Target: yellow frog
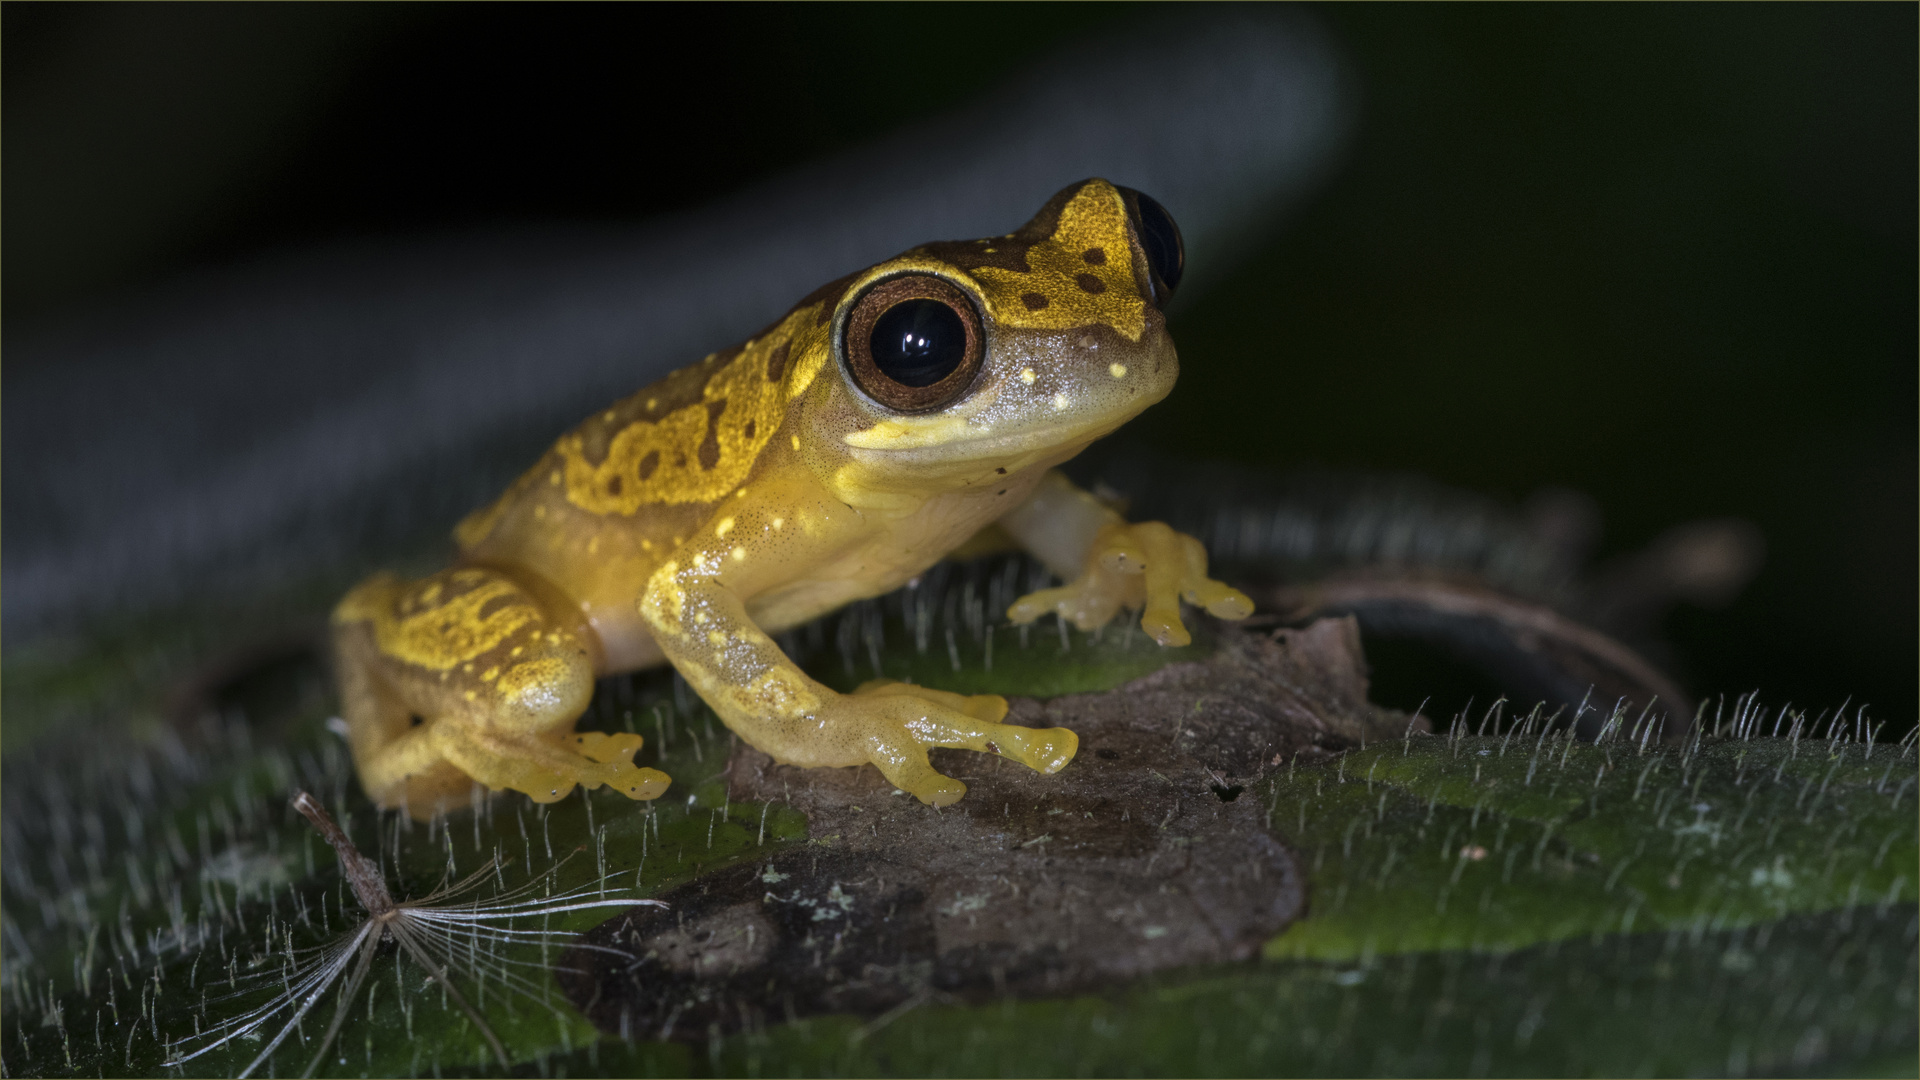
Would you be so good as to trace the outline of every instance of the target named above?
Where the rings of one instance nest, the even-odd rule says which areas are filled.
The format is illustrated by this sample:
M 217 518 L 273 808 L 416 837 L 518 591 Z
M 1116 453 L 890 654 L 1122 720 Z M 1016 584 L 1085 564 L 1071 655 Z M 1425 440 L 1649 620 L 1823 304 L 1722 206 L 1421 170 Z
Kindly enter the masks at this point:
M 457 525 L 457 565 L 418 582 L 378 574 L 348 593 L 331 618 L 351 750 L 363 785 L 377 803 L 423 816 L 468 801 L 476 782 L 548 802 L 604 783 L 638 800 L 660 796 L 670 778 L 632 763 L 640 736 L 573 732 L 598 676 L 670 662 L 737 735 L 785 764 L 876 767 L 897 787 L 935 806 L 959 800 L 966 787 L 929 766 L 929 746 L 997 752 L 1047 774 L 1065 767 L 1078 747 L 1072 731 L 1004 725 L 1005 699 L 882 682 L 840 695 L 800 672 L 768 636 L 854 601 L 894 590 L 985 529 L 997 528 L 1071 583 L 1022 598 L 1007 613 L 1017 623 L 1054 611 L 1086 630 L 1143 607 L 1142 627 L 1161 644 L 1186 644 L 1181 599 L 1231 620 L 1252 612 L 1246 596 L 1208 577 L 1200 543 L 1159 523 L 1130 524 L 1052 469 L 1168 394 L 1178 365 L 1162 312 L 1185 265 L 1178 229 L 1164 209 L 1145 195 L 1094 178 L 1061 190 L 1018 232 L 984 240 L 931 243 L 824 286 L 750 341 L 671 374 L 569 431 L 498 500 Z

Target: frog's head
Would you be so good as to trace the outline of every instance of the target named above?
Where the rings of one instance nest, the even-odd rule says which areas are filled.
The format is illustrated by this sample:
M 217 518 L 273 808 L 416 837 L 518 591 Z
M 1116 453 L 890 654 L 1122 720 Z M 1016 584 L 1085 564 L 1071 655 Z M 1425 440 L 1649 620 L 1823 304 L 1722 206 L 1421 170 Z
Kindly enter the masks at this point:
M 1184 254 L 1178 228 L 1162 206 L 1141 193 L 1095 178 L 1062 189 L 1019 231 L 983 240 L 928 243 L 844 280 L 830 319 L 831 369 L 808 417 L 816 445 L 837 459 L 828 468 L 867 488 L 962 486 L 1063 460 L 1166 396 L 1175 382 L 1179 363 L 1162 312 L 1183 272 Z

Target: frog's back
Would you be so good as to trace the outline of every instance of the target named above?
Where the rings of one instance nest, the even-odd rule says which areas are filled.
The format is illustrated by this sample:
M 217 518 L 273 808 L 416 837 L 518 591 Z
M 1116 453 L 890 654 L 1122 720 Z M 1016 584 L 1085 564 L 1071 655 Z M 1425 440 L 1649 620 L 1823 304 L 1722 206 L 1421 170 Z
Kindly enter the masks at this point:
M 616 669 L 654 661 L 650 640 L 637 655 L 621 642 L 640 634 L 632 606 L 637 583 L 645 581 L 662 559 L 746 481 L 784 426 L 791 401 L 811 383 L 825 356 L 826 319 L 840 294 L 823 289 L 752 339 L 676 371 L 590 417 L 564 435 L 497 500 L 467 516 L 453 531 L 463 561 L 494 566 L 560 591 L 580 608 L 604 639 L 610 666 Z

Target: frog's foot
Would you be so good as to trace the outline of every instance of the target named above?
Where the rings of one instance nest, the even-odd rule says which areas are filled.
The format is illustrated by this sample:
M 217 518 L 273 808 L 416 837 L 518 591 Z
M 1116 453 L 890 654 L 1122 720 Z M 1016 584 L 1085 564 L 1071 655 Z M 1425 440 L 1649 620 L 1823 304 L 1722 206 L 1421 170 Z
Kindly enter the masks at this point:
M 441 722 L 432 726 L 434 748 L 449 762 L 474 780 L 494 790 L 514 789 L 541 803 L 555 802 L 571 793 L 576 784 L 591 790 L 604 785 L 634 800 L 651 800 L 665 793 L 671 781 L 667 775 L 655 769 L 635 766 L 631 760 L 644 741 L 638 734 L 585 732 L 552 736 L 505 735 L 492 728 Z
M 509 735 L 453 717 L 425 722 L 387 747 L 377 762 L 362 771 L 370 795 L 379 807 L 403 809 L 419 821 L 471 804 L 484 789 L 521 791 L 541 804 L 559 800 L 580 785 L 592 790 L 603 784 L 636 800 L 656 799 L 668 789 L 672 779 L 657 769 L 635 766 L 631 760 L 644 741 L 638 734 L 586 732 L 549 736 Z
M 1141 627 L 1160 645 L 1185 646 L 1192 640 L 1180 617 L 1179 603 L 1183 599 L 1222 619 L 1239 620 L 1251 614 L 1254 604 L 1243 593 L 1207 576 L 1207 556 L 1200 542 L 1159 522 L 1108 525 L 1097 534 L 1083 575 L 1067 585 L 1038 591 L 1015 602 L 1006 614 L 1014 623 L 1027 623 L 1051 611 L 1086 631 L 1105 624 L 1122 608 L 1143 609 Z
M 483 788 L 519 790 L 543 803 L 558 800 L 579 785 L 608 785 L 634 799 L 656 798 L 669 784 L 663 773 L 631 764 L 642 738 L 631 734 L 574 733 L 573 726 L 590 701 L 595 676 L 588 642 L 543 608 L 537 599 L 501 572 L 464 566 L 411 583 L 384 574 L 361 584 L 340 603 L 332 622 L 347 733 L 361 781 L 370 797 L 383 808 L 404 808 L 417 819 L 470 804 Z
M 996 753 L 1048 775 L 1057 772 L 1072 760 L 1079 744 L 1076 734 L 1065 728 L 1036 729 L 999 723 L 1007 713 L 1007 701 L 998 695 L 964 695 L 897 682 L 875 681 L 823 705 L 822 727 L 854 741 L 858 749 L 894 786 L 933 806 L 951 805 L 965 794 L 966 784 L 935 771 L 928 762 L 927 749 L 936 746 Z

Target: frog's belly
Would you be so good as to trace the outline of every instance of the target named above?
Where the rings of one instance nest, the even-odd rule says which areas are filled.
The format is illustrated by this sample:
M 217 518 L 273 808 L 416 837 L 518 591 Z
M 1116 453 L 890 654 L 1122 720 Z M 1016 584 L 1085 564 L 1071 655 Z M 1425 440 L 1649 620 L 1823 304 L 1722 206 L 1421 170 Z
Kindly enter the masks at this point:
M 625 604 L 582 602 L 581 608 L 599 638 L 604 658 L 604 668 L 599 674 L 618 674 L 656 666 L 664 662 L 665 656 L 658 644 L 638 617 L 635 603 L 630 599 Z

